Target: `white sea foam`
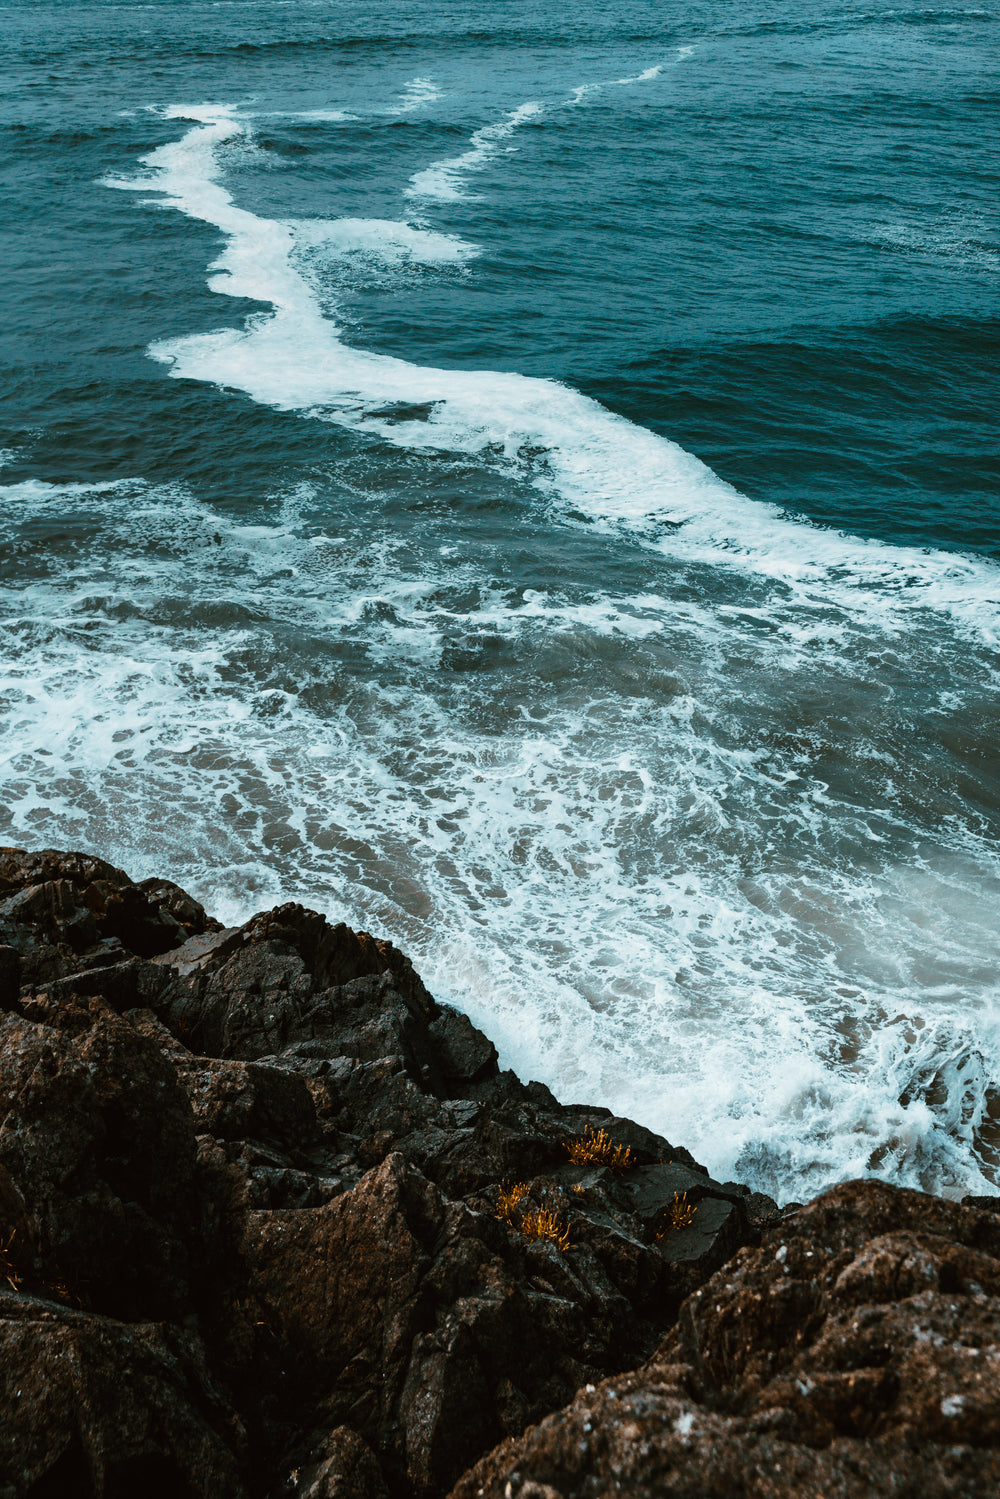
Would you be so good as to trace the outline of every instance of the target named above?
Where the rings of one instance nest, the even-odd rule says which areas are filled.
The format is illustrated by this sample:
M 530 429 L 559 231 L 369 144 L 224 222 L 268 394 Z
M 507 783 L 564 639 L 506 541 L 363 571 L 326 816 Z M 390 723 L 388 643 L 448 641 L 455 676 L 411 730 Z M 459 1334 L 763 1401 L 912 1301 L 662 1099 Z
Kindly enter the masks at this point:
M 480 254 L 479 247 L 457 237 L 414 227 L 400 221 L 344 218 L 336 220 L 299 220 L 294 223 L 295 241 L 300 249 L 322 250 L 326 259 L 348 258 L 360 255 L 373 258 L 386 265 L 417 264 L 430 266 L 462 263 Z
M 406 195 L 412 198 L 447 201 L 461 200 L 470 196 L 464 189 L 466 175 L 482 170 L 500 151 L 513 149 L 504 143 L 526 121 L 539 115 L 543 109 L 540 103 L 529 101 L 519 106 L 499 121 L 475 132 L 470 138 L 469 149 L 458 156 L 444 160 L 414 175 L 406 189 Z
M 637 74 L 611 80 L 600 80 L 573 88 L 569 103 L 581 103 L 587 96 L 613 88 L 648 82 L 660 76 L 667 66 L 673 66 L 693 55 L 695 47 L 688 45 L 677 48 L 672 62 L 654 65 Z
M 993 644 L 1000 641 L 997 568 L 985 562 L 919 548 L 891 546 L 792 521 L 772 506 L 749 500 L 722 482 L 692 454 L 557 382 L 509 373 L 433 369 L 346 346 L 296 256 L 322 239 L 333 246 L 362 245 L 392 258 L 462 259 L 474 252 L 465 242 L 400 225 L 352 220 L 304 224 L 267 219 L 237 207 L 219 179 L 216 148 L 250 129 L 230 108 L 206 106 L 168 110 L 169 116 L 198 122 L 182 139 L 151 152 L 139 179 L 111 179 L 109 186 L 161 192 L 172 206 L 223 231 L 227 241 L 208 283 L 217 292 L 271 304 L 272 315 L 253 317 L 244 329 L 163 341 L 150 351 L 176 375 L 239 390 L 280 410 L 301 410 L 407 448 L 459 452 L 520 469 L 552 502 L 601 523 L 626 525 L 671 557 L 765 576 L 807 612 L 837 604 L 890 630 L 919 610 L 942 610 Z M 421 421 L 399 421 L 391 407 L 421 407 Z
M 431 79 L 416 77 L 408 82 L 404 87 L 401 103 L 397 112 L 402 113 L 411 112 L 434 102 L 441 97 L 441 90 Z
M 996 973 L 1000 952 L 1000 861 L 983 838 L 951 826 L 937 840 L 909 827 L 903 809 L 865 805 L 822 784 L 795 750 L 734 743 L 727 731 L 733 655 L 769 694 L 806 691 L 821 663 L 833 683 L 843 641 L 829 643 L 830 663 L 745 611 L 653 594 L 577 598 L 486 583 L 471 564 L 402 564 L 391 534 L 373 534 L 362 516 L 335 538 L 306 521 L 313 491 L 300 485 L 273 516 L 235 522 L 179 490 L 133 483 L 63 486 L 27 482 L 0 493 L 0 525 L 6 542 L 52 534 L 53 564 L 9 594 L 0 630 L 0 774 L 4 841 L 75 843 L 98 848 L 139 875 L 170 871 L 230 921 L 286 897 L 387 933 L 412 952 L 433 992 L 462 1005 L 499 1042 L 504 1062 L 550 1083 L 564 1097 L 601 1101 L 685 1143 L 721 1177 L 734 1174 L 788 1196 L 864 1171 L 951 1191 L 975 1189 L 990 1161 L 987 1112 L 1000 1082 Z M 442 694 L 450 650 L 474 653 L 500 639 L 534 666 L 505 684 L 522 709 L 498 736 L 489 716 L 497 679 L 468 674 Z M 601 691 L 561 698 L 546 689 L 547 663 L 567 651 L 612 653 Z M 659 708 L 615 689 L 651 658 L 678 675 Z M 365 668 L 324 697 L 339 653 L 351 641 L 364 651 Z M 870 857 L 830 855 L 871 835 Z M 917 839 L 918 857 L 893 854 Z M 968 690 L 959 656 L 955 687 Z
M 626 86 L 637 83 L 647 82 L 659 76 L 663 70 L 663 64 L 650 67 L 639 74 L 612 80 L 604 80 L 579 86 L 573 89 L 570 98 L 572 103 L 579 103 L 590 94 L 612 88 Z
M 334 108 L 318 108 L 309 110 L 290 112 L 275 112 L 281 114 L 281 117 L 331 123 L 356 121 L 358 116 L 343 110 Z
M 466 1008 L 499 1042 L 505 1062 L 547 1081 L 564 1097 L 599 1099 L 686 1144 L 713 1169 L 793 1196 L 858 1171 L 955 1191 L 982 1186 L 998 1160 L 989 1117 L 1000 1082 L 997 988 L 1000 870 L 995 849 L 970 825 L 910 806 L 890 754 L 854 735 L 852 752 L 880 793 L 864 802 L 816 774 L 798 736 L 749 738 L 729 731 L 732 697 L 807 700 L 818 674 L 850 723 L 859 668 L 872 651 L 896 651 L 916 683 L 948 662 L 950 714 L 975 701 L 990 667 L 961 638 L 998 639 L 997 569 L 969 558 L 860 540 L 799 523 L 730 489 L 691 455 L 555 382 L 510 374 L 437 370 L 347 347 L 322 309 L 309 257 L 326 247 L 332 264 L 366 254 L 392 265 L 461 263 L 475 248 L 432 231 L 378 221 L 274 222 L 237 207 L 222 183 L 218 147 L 249 130 L 233 109 L 174 110 L 193 124 L 182 139 L 151 154 L 130 187 L 218 228 L 226 239 L 209 284 L 266 305 L 242 328 L 157 345 L 173 374 L 243 391 L 277 409 L 302 411 L 409 450 L 464 455 L 535 487 L 551 506 L 626 533 L 663 557 L 662 591 L 571 600 L 533 589 L 517 596 L 446 560 L 413 576 L 397 563 L 391 540 L 308 531 L 302 496 L 290 495 L 278 524 L 235 527 L 181 495 L 116 487 L 72 493 L 86 520 L 78 553 L 59 570 L 77 589 L 71 614 L 60 582 L 37 586 L 5 628 L 10 660 L 1 678 L 9 838 L 75 834 L 144 874 L 171 869 L 231 920 L 270 900 L 292 895 L 386 932 L 413 952 L 432 989 Z M 536 666 L 504 683 L 504 700 L 520 710 L 498 736 L 490 722 L 496 678 L 441 693 L 450 651 L 474 660 L 499 640 Z M 552 700 L 540 662 L 562 681 L 564 653 L 616 653 L 603 693 Z M 326 693 L 333 649 L 360 641 L 367 670 L 312 713 L 310 693 Z M 66 502 L 66 492 L 17 485 L 0 511 L 6 522 Z M 652 653 L 665 687 L 657 702 L 625 690 Z M 322 671 L 290 663 L 286 629 L 313 641 Z M 253 598 L 254 618 L 209 623 L 228 598 Z M 669 583 L 712 576 L 711 602 Z M 104 558 L 124 558 L 111 600 Z M 351 546 L 364 547 L 366 566 L 351 572 Z M 224 574 L 209 540 L 223 536 Z M 142 849 L 123 829 L 148 828 Z

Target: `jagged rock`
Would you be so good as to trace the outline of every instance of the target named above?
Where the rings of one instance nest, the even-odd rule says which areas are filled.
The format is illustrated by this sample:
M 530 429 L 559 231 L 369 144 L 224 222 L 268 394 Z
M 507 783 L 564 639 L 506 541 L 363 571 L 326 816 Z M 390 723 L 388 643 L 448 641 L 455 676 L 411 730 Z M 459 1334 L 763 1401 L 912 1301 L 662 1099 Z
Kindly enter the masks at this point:
M 430 1035 L 436 1049 L 442 1074 L 448 1085 L 457 1085 L 455 1091 L 462 1092 L 464 1086 L 498 1075 L 498 1052 L 492 1042 L 473 1026 L 468 1017 L 450 1007 L 443 1006 L 430 1027 Z
M 746 1189 L 713 1182 L 687 1152 L 605 1110 L 560 1105 L 546 1087 L 499 1072 L 495 1047 L 460 1012 L 436 1005 L 406 959 L 390 945 L 289 904 L 225 931 L 174 885 L 157 880 L 134 886 L 122 872 L 84 855 L 0 853 L 0 1262 L 13 1296 L 74 1319 L 74 1336 L 109 1337 L 124 1357 L 152 1317 L 217 1379 L 248 1431 L 248 1488 L 261 1499 L 289 1491 L 321 1496 L 438 1496 L 487 1448 L 564 1404 L 584 1381 L 596 1382 L 651 1355 L 687 1294 L 756 1233 Z M 631 1172 L 569 1159 L 566 1144 L 592 1126 L 631 1151 Z M 160 1445 L 173 1493 L 199 1493 L 199 1447 Z M 55 1442 L 37 1468 L 37 1499 L 59 1492 L 61 1455 Z M 122 1458 L 109 1481 L 89 1476 L 80 1494 L 121 1493 L 130 1458 Z M 520 1203 L 499 1211 L 502 1182 L 519 1184 Z M 139 1488 L 155 1484 L 144 1451 L 136 1457 Z M 672 1222 L 669 1210 L 681 1192 L 693 1213 Z M 241 1447 L 211 1418 L 239 1469 Z M 16 1405 L 1 1406 L 0 1425 L 22 1421 Z
M 315 1105 L 304 1079 L 285 1069 L 233 1061 L 188 1057 L 177 1061 L 178 1078 L 190 1101 L 197 1133 L 210 1135 L 218 1140 L 249 1139 L 272 1141 L 298 1149 L 307 1149 L 315 1140 L 317 1125 Z
M 113 887 L 124 888 L 133 883 L 125 873 L 103 860 L 80 852 L 65 852 L 48 849 L 33 852 L 5 846 L 0 848 L 0 894 L 5 896 L 29 887 L 64 879 L 76 887 L 84 888 L 101 879 Z
M 82 854 L 46 850 L 35 853 L 4 847 L 0 851 L 0 941 L 16 950 L 22 962 L 22 981 L 42 984 L 92 966 L 105 966 L 127 956 L 151 957 L 183 942 L 190 931 L 204 930 L 211 923 L 199 905 L 168 882 L 146 881 L 144 887 L 135 885 L 124 872 L 101 860 Z
M 178 923 L 188 938 L 202 934 L 218 933 L 222 930 L 221 923 L 207 915 L 203 907 L 180 887 L 168 880 L 153 878 L 138 882 L 137 887 L 149 903 L 158 908 L 161 912 L 170 916 Z
M 433 1017 L 436 1007 L 407 960 L 391 946 L 341 925 L 332 927 L 320 916 L 293 904 L 256 917 L 234 932 L 221 933 L 215 942 L 193 949 L 190 943 L 165 957 L 165 966 L 177 962 L 177 976 L 164 1011 L 167 1022 L 185 1043 L 203 1054 L 252 1060 L 276 1054 L 297 1043 L 326 1037 L 334 1048 L 330 1054 L 344 1054 L 344 1033 L 353 1032 L 347 1054 L 379 1056 L 382 1033 L 394 1023 L 402 1039 Z
M 605 1367 L 627 1338 L 628 1304 L 616 1295 L 591 1258 L 572 1265 L 551 1245 L 527 1246 L 489 1217 L 448 1201 L 398 1155 L 391 1155 L 349 1192 L 313 1212 L 250 1214 L 244 1251 L 250 1271 L 249 1287 L 279 1364 L 284 1397 L 301 1410 L 305 1382 L 328 1420 L 353 1425 L 381 1452 L 390 1474 L 405 1462 L 409 1479 L 419 1493 L 438 1492 L 489 1442 L 504 1433 L 503 1411 L 529 1417 L 573 1390 L 581 1374 Z M 587 1285 L 587 1270 L 597 1277 L 597 1287 Z
M 88 1499 L 128 1499 L 136 1494 L 156 1499 L 247 1499 L 242 1477 L 245 1441 L 241 1423 L 208 1371 L 198 1338 L 178 1328 L 151 1324 L 125 1325 L 6 1291 L 0 1295 L 0 1491 L 5 1499 Z
M 325 1445 L 321 1462 L 318 1467 L 295 1471 L 296 1493 L 303 1499 L 390 1499 L 376 1459 L 363 1439 L 349 1427 L 341 1426 L 332 1432 Z
M 612 1495 L 743 1495 L 750 1499 L 797 1499 L 804 1494 L 866 1499 L 873 1493 L 983 1499 L 1000 1491 L 1000 1220 L 997 1216 L 872 1181 L 836 1188 L 770 1229 L 760 1249 L 747 1248 L 688 1299 L 651 1365 L 579 1393 L 571 1406 L 488 1456 L 456 1485 L 452 1499 L 539 1499 L 603 1499 Z
M 155 1045 L 97 1000 L 93 1008 L 65 1011 L 67 1030 L 0 1014 L 0 1168 L 19 1207 L 16 1222 L 23 1271 L 30 1283 L 61 1282 L 91 1305 L 124 1317 L 178 1315 L 190 1306 L 192 1262 L 202 1251 L 197 1239 L 198 1195 L 195 1179 L 195 1136 L 190 1107 L 170 1063 Z
M 181 976 L 218 966 L 220 961 L 238 951 L 244 941 L 244 929 L 237 927 L 210 930 L 192 935 L 180 946 L 168 952 L 160 954 L 153 960 L 161 966 L 173 968 Z

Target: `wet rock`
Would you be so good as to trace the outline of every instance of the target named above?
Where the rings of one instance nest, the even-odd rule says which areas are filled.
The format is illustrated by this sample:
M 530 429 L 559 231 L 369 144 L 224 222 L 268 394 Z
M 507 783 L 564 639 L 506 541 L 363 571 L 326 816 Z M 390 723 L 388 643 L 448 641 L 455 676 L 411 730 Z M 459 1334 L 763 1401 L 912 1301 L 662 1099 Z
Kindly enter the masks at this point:
M 163 970 L 153 964 L 130 957 L 117 946 L 113 952 L 107 952 L 108 944 L 101 943 L 101 957 L 108 959 L 92 966 L 84 958 L 78 970 L 40 985 L 21 986 L 19 1009 L 25 1017 L 57 1025 L 62 1024 L 61 1013 L 89 1000 L 99 999 L 118 1012 L 149 1007 L 158 1002 L 168 982 Z
M 254 1064 L 187 1056 L 176 1058 L 177 1077 L 191 1104 L 196 1132 L 210 1135 L 218 1140 L 253 1139 L 286 1145 L 304 1151 L 313 1143 L 317 1130 L 316 1110 L 304 1079 L 285 1069 Z
M 149 903 L 176 921 L 188 938 L 205 933 L 214 933 L 222 930 L 221 923 L 208 916 L 203 907 L 177 885 L 167 880 L 155 878 L 138 881 L 137 888 Z
M 325 1445 L 321 1462 L 315 1467 L 293 1470 L 292 1479 L 295 1484 L 295 1492 L 303 1499 L 390 1499 L 376 1458 L 361 1437 L 349 1427 L 341 1426 L 332 1432 Z
M 99 880 L 113 887 L 125 888 L 133 883 L 125 873 L 103 860 L 83 853 L 58 851 L 50 849 L 32 852 L 10 847 L 0 847 L 0 895 L 7 896 L 29 887 L 64 879 L 74 886 L 84 888 Z
M 190 1108 L 172 1067 L 157 1047 L 98 1001 L 95 1011 L 75 1010 L 68 1031 L 0 1014 L 0 1166 L 20 1206 L 22 1268 L 32 1284 L 58 1283 L 96 1308 L 124 1317 L 177 1315 L 191 1304 L 191 1273 L 201 1249 L 196 1232 L 199 1210 L 195 1173 L 195 1137 Z
M 454 1091 L 463 1092 L 463 1087 L 498 1075 L 498 1053 L 492 1042 L 472 1025 L 468 1017 L 450 1007 L 441 1007 L 440 1012 L 429 1028 L 430 1037 L 437 1053 L 441 1073 L 449 1086 L 459 1085 Z
M 985 1211 L 1000 1215 L 1000 1196 L 990 1195 L 968 1195 L 961 1198 L 962 1206 L 970 1206 Z
M 148 890 L 134 884 L 122 870 L 87 855 L 46 850 L 35 853 L 5 847 L 0 850 L 0 940 L 20 955 L 23 983 L 41 984 L 128 956 L 151 957 L 183 942 L 190 926 L 197 929 L 200 921 L 209 919 L 187 895 L 179 905 L 189 918 L 186 926 L 172 913 L 171 902 L 177 904 L 176 888 L 164 882 L 147 882 Z M 157 889 L 164 895 L 162 905 L 154 897 Z
M 177 974 L 165 1011 L 166 1022 L 185 1043 L 205 1055 L 254 1059 L 277 1054 L 298 1043 L 326 1038 L 331 1053 L 378 1057 L 392 1048 L 385 1041 L 404 1043 L 423 1034 L 437 1008 L 405 957 L 390 945 L 341 925 L 331 926 L 320 916 L 293 904 L 256 917 L 236 931 L 221 933 L 207 943 L 189 943 L 165 957 L 164 964 Z M 430 1058 L 412 1059 L 416 1070 Z
M 154 959 L 159 965 L 172 968 L 181 976 L 218 966 L 220 961 L 232 955 L 243 945 L 244 935 L 242 927 L 217 929 L 193 934 L 177 948 L 159 955 Z

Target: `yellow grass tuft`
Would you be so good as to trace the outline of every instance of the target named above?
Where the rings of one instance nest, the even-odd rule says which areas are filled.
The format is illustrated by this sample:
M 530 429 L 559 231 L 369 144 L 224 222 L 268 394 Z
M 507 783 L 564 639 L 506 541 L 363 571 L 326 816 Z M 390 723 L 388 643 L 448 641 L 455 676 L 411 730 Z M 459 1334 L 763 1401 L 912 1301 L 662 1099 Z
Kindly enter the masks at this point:
M 496 1216 L 503 1221 L 511 1223 L 516 1208 L 529 1189 L 525 1182 L 510 1183 L 505 1181 L 498 1189 L 496 1212 Z
M 583 1165 L 603 1165 L 620 1174 L 626 1173 L 637 1164 L 628 1146 L 614 1145 L 604 1128 L 596 1132 L 588 1124 L 582 1134 L 564 1145 L 572 1163 Z
M 0 1277 L 8 1283 L 12 1289 L 19 1290 L 22 1282 L 22 1278 L 15 1264 L 11 1251 L 16 1235 L 16 1230 L 12 1230 L 0 1243 Z
M 544 1208 L 533 1209 L 520 1206 L 529 1190 L 528 1184 L 521 1182 L 512 1183 L 503 1182 L 497 1191 L 496 1217 L 530 1241 L 547 1240 L 555 1244 L 564 1253 L 569 1246 L 569 1230 L 562 1225 L 554 1211 Z
M 531 1241 L 547 1240 L 553 1243 L 563 1254 L 569 1247 L 569 1231 L 560 1221 L 554 1211 L 543 1208 L 523 1213 L 519 1227 L 521 1235 Z
M 673 1202 L 666 1211 L 665 1218 L 656 1234 L 656 1242 L 662 1242 L 671 1231 L 685 1228 L 693 1222 L 697 1209 L 697 1205 L 688 1202 L 686 1190 L 684 1193 L 675 1193 Z

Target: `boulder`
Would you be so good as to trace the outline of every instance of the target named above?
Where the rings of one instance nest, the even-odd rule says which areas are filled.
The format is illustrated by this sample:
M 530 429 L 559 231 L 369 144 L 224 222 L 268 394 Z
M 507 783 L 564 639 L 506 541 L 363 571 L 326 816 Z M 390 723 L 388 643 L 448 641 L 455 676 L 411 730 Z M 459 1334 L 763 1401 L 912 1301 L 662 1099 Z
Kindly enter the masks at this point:
M 571 1405 L 479 1462 L 454 1488 L 451 1499 L 603 1499 L 612 1495 L 739 1495 L 754 1499 L 831 1495 L 864 1499 L 875 1493 L 971 1499 L 1000 1492 L 1000 1217 L 876 1182 L 856 1182 L 834 1189 L 770 1228 L 759 1248 L 746 1248 L 683 1303 L 678 1320 L 647 1366 L 580 1391 Z

